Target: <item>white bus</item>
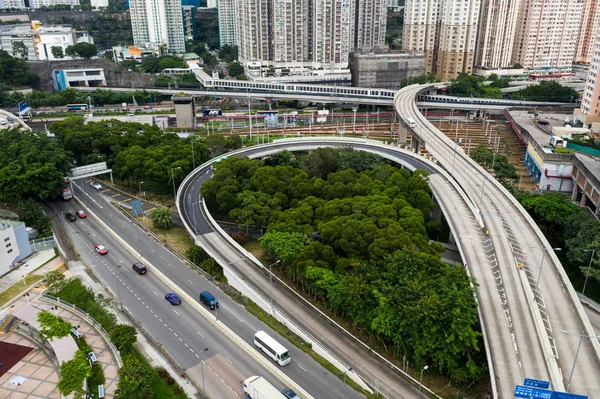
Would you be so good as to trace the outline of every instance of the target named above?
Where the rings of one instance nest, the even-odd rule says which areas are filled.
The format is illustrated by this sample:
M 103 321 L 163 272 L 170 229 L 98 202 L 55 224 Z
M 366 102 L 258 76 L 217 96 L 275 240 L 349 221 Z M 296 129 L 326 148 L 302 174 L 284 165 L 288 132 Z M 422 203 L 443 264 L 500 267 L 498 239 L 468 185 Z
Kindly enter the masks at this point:
M 258 347 L 281 366 L 283 366 L 291 362 L 291 357 L 288 350 L 263 331 L 258 331 L 254 337 L 254 344 Z
M 412 128 L 416 127 L 416 123 L 412 118 L 408 118 L 407 121 L 408 124 L 410 128 Z

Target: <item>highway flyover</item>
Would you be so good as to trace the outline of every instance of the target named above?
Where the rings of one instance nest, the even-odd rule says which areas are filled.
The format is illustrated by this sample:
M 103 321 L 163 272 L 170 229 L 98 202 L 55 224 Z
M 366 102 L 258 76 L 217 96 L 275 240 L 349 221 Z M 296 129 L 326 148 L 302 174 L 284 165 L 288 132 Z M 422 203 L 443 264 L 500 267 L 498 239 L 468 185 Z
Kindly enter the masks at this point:
M 471 259 L 477 258 L 483 263 L 487 258 L 474 249 L 486 239 L 481 228 L 471 228 L 477 224 L 474 210 L 459 188 L 442 168 L 422 157 L 392 145 L 372 140 L 328 137 L 312 138 L 306 138 L 277 140 L 270 144 L 250 147 L 226 154 L 222 157 L 234 156 L 256 158 L 272 154 L 285 149 L 292 151 L 304 151 L 326 146 L 331 147 L 349 147 L 374 153 L 396 162 L 412 170 L 418 168 L 430 172 L 430 184 L 436 199 L 449 221 L 455 235 L 470 237 L 470 247 L 459 249 L 468 251 Z M 416 396 L 414 380 L 401 379 L 399 370 L 391 368 L 382 357 L 368 353 L 362 345 L 348 334 L 335 327 L 291 291 L 277 284 L 273 287 L 273 299 L 276 309 L 319 342 L 348 367 L 352 367 L 357 374 L 373 388 L 377 388 L 387 398 L 412 398 Z M 214 254 L 219 263 L 233 269 L 263 297 L 268 298 L 270 294 L 268 271 L 261 270 L 249 259 L 241 248 L 217 233 L 210 216 L 206 214 L 199 195 L 201 185 L 213 175 L 210 169 L 211 162 L 207 162 L 192 172 L 182 183 L 178 192 L 177 204 L 183 221 L 191 235 L 196 237 L 196 242 Z
M 419 112 L 415 100 L 418 93 L 428 89 L 427 85 L 412 85 L 398 92 L 395 98 L 395 109 L 405 123 L 410 117 L 417 123 L 412 133 L 435 159 L 449 171 L 473 204 L 490 235 L 481 239 L 481 234 L 473 236 L 479 227 L 472 219 L 464 221 L 463 232 L 455 235 L 471 272 L 476 277 L 479 284 L 477 292 L 483 315 L 482 320 L 490 347 L 492 367 L 500 398 L 512 398 L 515 385 L 522 384 L 525 377 L 551 381 L 551 389 L 564 392 L 568 384 L 581 336 L 595 336 L 594 331 L 559 260 L 535 223 L 509 192 L 465 154 L 462 148 L 439 131 Z M 596 338 L 584 338 L 577 359 L 568 392 L 596 397 L 600 389 L 600 346 Z

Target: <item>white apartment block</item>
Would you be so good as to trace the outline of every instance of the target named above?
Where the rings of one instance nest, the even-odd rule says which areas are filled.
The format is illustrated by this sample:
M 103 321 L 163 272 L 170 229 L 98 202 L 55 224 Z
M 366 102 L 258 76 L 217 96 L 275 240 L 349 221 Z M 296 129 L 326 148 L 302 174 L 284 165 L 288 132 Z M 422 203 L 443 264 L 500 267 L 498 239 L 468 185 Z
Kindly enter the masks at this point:
M 426 73 L 433 73 L 443 80 L 454 78 L 461 72 L 471 73 L 473 68 L 478 26 L 478 22 L 481 0 L 406 0 L 403 36 L 403 49 L 411 51 L 421 51 L 425 53 L 425 65 Z
M 51 6 L 60 5 L 69 5 L 71 6 L 80 5 L 80 4 L 79 0 L 30 0 L 30 8 L 40 8 L 43 6 L 47 7 Z
M 570 70 L 574 57 L 585 0 L 522 0 L 520 6 L 513 49 L 512 62 L 520 64 L 526 68 L 537 69 L 549 68 Z
M 579 32 L 576 46 L 574 59 L 574 63 L 584 63 L 588 64 L 592 61 L 596 35 L 600 28 L 600 0 L 585 0 L 583 8 Z
M 512 65 L 512 55 L 518 11 L 520 0 L 490 0 L 482 4 L 479 32 L 478 45 L 476 53 L 475 65 L 478 67 L 497 68 L 504 68 Z
M 583 93 L 581 103 L 580 109 L 574 111 L 574 115 L 575 119 L 583 122 L 584 127 L 591 127 L 593 131 L 600 132 L 600 80 L 598 77 L 600 66 L 600 32 L 596 32 L 596 39 L 594 43 L 594 48 L 593 55 Z
M 348 55 L 353 49 L 354 19 L 354 8 L 355 2 L 352 0 L 315 0 L 312 18 L 313 29 L 312 30 L 312 43 L 313 53 L 312 60 L 314 67 L 322 67 L 326 69 L 345 68 L 348 66 Z
M 0 9 L 23 9 L 25 8 L 25 4 L 24 0 L 0 0 Z
M 222 46 L 226 44 L 230 45 L 234 45 L 237 43 L 236 36 L 236 15 L 235 0 L 219 0 L 217 4 L 218 13 L 220 44 Z
M 388 0 L 356 0 L 356 18 L 354 38 L 354 48 L 364 50 L 380 48 L 385 46 L 385 42 L 387 19 L 387 12 Z
M 181 4 L 181 0 L 130 0 L 130 11 L 133 35 L 135 45 L 148 48 L 163 47 L 165 53 L 177 54 L 185 51 L 185 45 Z

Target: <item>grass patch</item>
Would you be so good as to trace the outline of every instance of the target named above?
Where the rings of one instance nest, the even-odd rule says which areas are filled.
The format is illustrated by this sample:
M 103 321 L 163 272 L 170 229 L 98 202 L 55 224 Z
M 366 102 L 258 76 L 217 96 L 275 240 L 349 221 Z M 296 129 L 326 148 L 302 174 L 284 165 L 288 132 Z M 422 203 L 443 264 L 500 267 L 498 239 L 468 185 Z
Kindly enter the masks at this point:
M 145 358 L 138 350 L 134 349 L 132 355 L 139 360 L 143 367 L 147 369 L 150 374 L 150 386 L 154 394 L 154 398 L 159 399 L 187 399 L 188 397 L 185 392 L 177 394 L 175 392 L 179 386 L 177 383 L 170 385 L 160 375 L 157 369 L 152 367 Z
M 341 371 L 339 370 L 328 361 L 312 350 L 312 346 L 304 341 L 303 339 L 291 332 L 288 328 L 266 312 L 252 301 L 248 300 L 245 307 L 247 311 L 248 311 L 294 345 L 307 354 L 332 374 L 338 376 L 339 379 L 343 381 L 344 377 Z M 370 394 L 352 380 L 347 377 L 346 382 L 351 388 L 364 395 L 369 399 L 374 399 L 377 397 L 373 394 Z
M 43 278 L 43 276 L 35 275 L 27 275 L 25 278 L 25 286 L 21 280 L 10 287 L 0 294 L 0 306 L 5 304 L 12 299 L 20 294 L 28 288 L 34 285 Z
M 145 217 L 139 220 L 140 222 L 155 234 L 162 240 L 166 242 L 169 246 L 184 256 L 190 247 L 195 244 L 192 238 L 184 227 L 174 225 L 166 230 L 153 227 L 152 222 L 149 217 Z
M 256 240 L 251 240 L 253 241 L 248 241 L 241 246 L 257 258 L 264 265 L 268 265 L 269 261 L 266 258 L 267 253 L 266 249 L 260 247 L 260 243 Z

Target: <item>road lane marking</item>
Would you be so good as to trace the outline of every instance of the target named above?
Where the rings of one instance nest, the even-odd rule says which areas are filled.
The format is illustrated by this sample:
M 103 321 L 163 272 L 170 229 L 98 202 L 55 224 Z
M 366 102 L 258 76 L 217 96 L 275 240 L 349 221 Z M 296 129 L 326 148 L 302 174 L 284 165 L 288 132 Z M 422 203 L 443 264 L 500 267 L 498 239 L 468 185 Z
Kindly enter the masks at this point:
M 239 321 L 242 322 L 242 320 L 236 315 L 233 316 Z
M 132 198 L 128 198 L 124 200 L 119 203 L 122 204 L 124 203 L 132 200 Z
M 153 292 L 158 298 L 158 294 L 154 291 Z
M 93 233 L 92 232 L 92 236 L 96 238 L 97 236 Z
M 300 364 L 297 363 L 298 367 L 302 369 L 303 371 L 307 372 L 307 370 L 303 368 Z
M 199 358 L 201 357 L 197 354 L 195 354 L 197 358 Z
M 192 285 L 193 283 L 189 278 L 188 280 Z
M 205 337 L 198 331 L 197 330 L 198 335 L 199 335 L 203 338 Z
M 225 358 L 229 363 L 233 365 L 233 363 L 229 358 L 225 357 Z
M 102 190 L 101 193 L 109 192 L 111 190 L 109 189 L 104 189 L 106 190 Z
M 151 251 L 152 253 L 156 253 L 155 252 L 152 248 Z
M 177 338 L 181 341 L 179 342 L 183 342 L 184 341 L 180 338 Z
M 113 198 L 118 196 L 122 194 L 118 193 L 111 196 L 108 196 L 108 198 Z
M 170 263 L 167 262 L 168 266 L 173 267 Z
M 118 259 L 121 264 L 124 264 L 122 260 L 120 258 Z
M 180 316 L 178 312 L 175 310 L 172 311 L 179 316 Z
M 150 212 L 154 210 L 155 209 L 157 208 L 155 207 L 153 207 L 147 210 L 144 211 L 146 212 Z

